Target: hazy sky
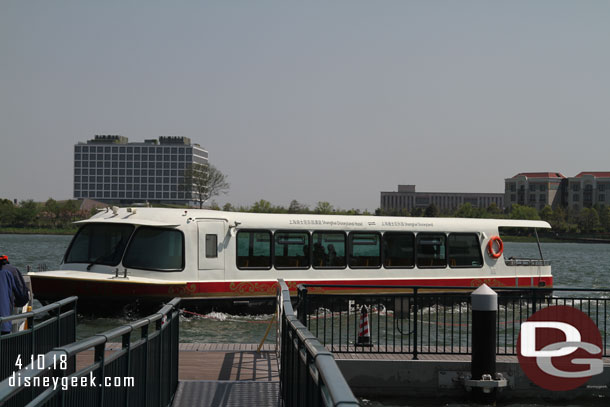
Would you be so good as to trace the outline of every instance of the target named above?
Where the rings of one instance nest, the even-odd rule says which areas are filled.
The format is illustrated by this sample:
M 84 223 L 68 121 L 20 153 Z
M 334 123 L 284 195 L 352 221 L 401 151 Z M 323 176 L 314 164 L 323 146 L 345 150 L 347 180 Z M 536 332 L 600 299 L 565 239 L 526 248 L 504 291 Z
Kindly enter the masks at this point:
M 286 207 L 292 199 L 314 206 L 320 200 L 342 208 L 378 208 L 381 191 L 396 190 L 397 184 L 416 184 L 418 191 L 476 192 L 504 192 L 504 179 L 522 171 L 559 171 L 570 177 L 581 171 L 610 171 L 610 1 L 303 1 L 106 1 L 102 2 L 1 0 L 0 11 L 0 197 L 39 200 L 72 198 L 74 144 L 100 134 L 121 134 L 133 142 L 161 136 L 187 136 L 208 150 L 211 162 L 229 176 L 230 194 L 216 198 L 217 203 L 250 204 L 262 198 Z

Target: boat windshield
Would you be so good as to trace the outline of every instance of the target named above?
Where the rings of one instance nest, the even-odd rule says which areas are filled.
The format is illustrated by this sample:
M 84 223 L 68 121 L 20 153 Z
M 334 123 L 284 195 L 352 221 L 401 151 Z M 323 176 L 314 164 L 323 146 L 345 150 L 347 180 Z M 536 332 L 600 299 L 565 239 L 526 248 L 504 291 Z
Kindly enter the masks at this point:
M 119 264 L 126 246 L 134 229 L 134 225 L 124 224 L 87 224 L 80 228 L 72 242 L 66 254 L 64 263 L 87 263 L 91 265 L 96 264 L 115 266 Z

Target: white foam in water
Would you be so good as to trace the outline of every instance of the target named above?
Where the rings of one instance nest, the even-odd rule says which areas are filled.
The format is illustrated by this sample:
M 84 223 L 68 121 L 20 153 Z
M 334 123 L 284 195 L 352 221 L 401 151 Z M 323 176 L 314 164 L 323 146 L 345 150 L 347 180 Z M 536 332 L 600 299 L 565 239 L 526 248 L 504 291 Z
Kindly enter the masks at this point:
M 211 312 L 203 316 L 206 318 L 213 319 L 220 321 L 224 321 L 227 320 L 228 315 L 224 313 L 218 312 Z

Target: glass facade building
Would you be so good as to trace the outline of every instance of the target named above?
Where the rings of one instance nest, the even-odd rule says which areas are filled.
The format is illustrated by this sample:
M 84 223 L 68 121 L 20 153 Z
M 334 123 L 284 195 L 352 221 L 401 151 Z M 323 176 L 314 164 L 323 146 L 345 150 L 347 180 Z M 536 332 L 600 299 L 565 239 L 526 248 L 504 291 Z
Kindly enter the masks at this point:
M 129 143 L 127 137 L 110 135 L 111 136 L 97 136 L 85 143 L 80 142 L 74 146 L 74 199 L 87 198 L 102 202 L 122 204 L 139 203 L 161 203 L 194 204 L 193 191 L 184 187 L 184 171 L 193 164 L 208 164 L 208 152 L 185 137 L 162 137 L 142 142 Z

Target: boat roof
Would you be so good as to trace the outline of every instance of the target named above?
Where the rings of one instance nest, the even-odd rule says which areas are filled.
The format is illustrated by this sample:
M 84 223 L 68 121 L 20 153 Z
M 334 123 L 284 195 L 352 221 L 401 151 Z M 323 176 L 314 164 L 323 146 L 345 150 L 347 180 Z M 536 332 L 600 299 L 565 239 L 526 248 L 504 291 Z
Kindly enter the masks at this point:
M 75 223 L 79 224 L 98 223 L 125 223 L 144 226 L 175 227 L 193 222 L 211 220 L 219 220 L 227 222 L 230 226 L 238 228 L 256 228 L 287 229 L 308 226 L 312 229 L 343 229 L 347 230 L 368 229 L 385 229 L 390 230 L 395 227 L 419 229 L 442 230 L 480 230 L 501 227 L 536 228 L 547 229 L 552 228 L 548 222 L 537 220 L 462 218 L 395 217 L 358 215 L 352 216 L 347 215 L 297 214 L 274 214 L 230 212 L 201 209 L 141 208 L 115 208 L 113 210 L 101 211 L 92 217 Z

